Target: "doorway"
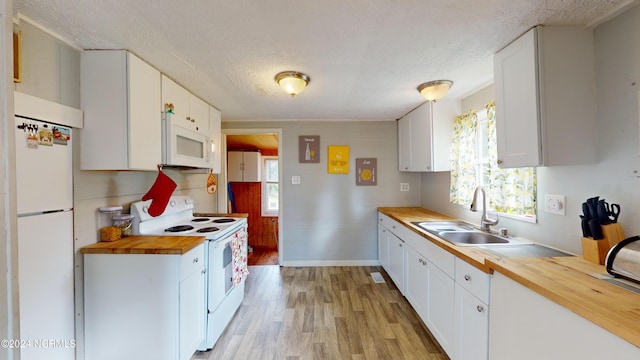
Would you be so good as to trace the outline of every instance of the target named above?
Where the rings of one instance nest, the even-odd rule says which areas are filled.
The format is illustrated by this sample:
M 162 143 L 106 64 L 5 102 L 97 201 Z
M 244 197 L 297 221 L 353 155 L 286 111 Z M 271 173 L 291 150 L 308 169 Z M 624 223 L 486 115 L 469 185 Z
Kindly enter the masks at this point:
M 248 265 L 273 265 L 282 264 L 282 230 L 283 226 L 282 211 L 282 157 L 279 151 L 282 147 L 281 129 L 223 129 L 223 171 L 221 182 L 224 186 L 220 186 L 221 194 L 218 199 L 218 208 L 225 209 L 229 212 L 245 213 L 249 214 L 248 222 L 249 248 Z

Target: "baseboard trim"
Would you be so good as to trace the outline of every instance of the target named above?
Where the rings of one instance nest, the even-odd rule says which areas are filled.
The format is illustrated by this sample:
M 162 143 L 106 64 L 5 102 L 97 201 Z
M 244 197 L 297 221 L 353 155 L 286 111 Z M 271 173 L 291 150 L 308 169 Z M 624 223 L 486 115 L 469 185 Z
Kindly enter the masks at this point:
M 380 262 L 377 260 L 328 260 L 324 261 L 320 260 L 311 260 L 307 261 L 284 261 L 282 265 L 284 267 L 316 267 L 339 266 L 379 266 Z

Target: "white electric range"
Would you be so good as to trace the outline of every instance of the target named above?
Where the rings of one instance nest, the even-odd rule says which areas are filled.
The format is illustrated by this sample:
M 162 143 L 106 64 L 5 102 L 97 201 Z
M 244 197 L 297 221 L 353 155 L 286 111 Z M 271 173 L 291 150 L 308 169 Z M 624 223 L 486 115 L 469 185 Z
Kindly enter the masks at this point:
M 172 196 L 165 210 L 161 215 L 154 217 L 147 213 L 152 200 L 135 202 L 131 204 L 131 213 L 134 217 L 133 222 L 133 230 L 136 235 L 198 236 L 205 236 L 206 240 L 205 244 L 206 294 L 206 308 L 202 311 L 205 318 L 205 339 L 197 349 L 203 352 L 212 348 L 232 318 L 244 298 L 244 279 L 234 286 L 233 279 L 232 239 L 239 234 L 246 236 L 247 224 L 247 219 L 242 217 L 195 216 L 193 212 L 194 200 L 187 196 Z M 246 258 L 246 245 L 243 251 Z

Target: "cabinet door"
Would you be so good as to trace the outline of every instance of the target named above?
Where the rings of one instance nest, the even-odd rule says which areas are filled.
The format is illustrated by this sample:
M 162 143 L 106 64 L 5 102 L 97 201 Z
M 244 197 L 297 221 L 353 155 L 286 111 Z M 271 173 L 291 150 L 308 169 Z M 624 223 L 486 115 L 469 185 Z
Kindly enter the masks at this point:
M 451 156 L 452 135 L 455 117 L 461 114 L 461 104 L 460 100 L 452 99 L 442 99 L 431 104 L 431 127 L 432 135 L 431 140 L 432 160 L 432 167 L 431 171 L 451 171 L 451 166 L 450 160 Z
M 227 170 L 228 174 L 227 174 L 229 182 L 239 182 L 243 181 L 243 170 L 242 172 L 243 164 L 243 153 L 238 151 L 229 151 L 227 154 Z
M 387 272 L 389 271 L 388 252 L 388 243 L 389 245 L 388 236 L 388 230 L 383 226 L 379 224 L 378 227 L 378 256 L 380 264 Z
M 158 164 L 162 163 L 161 154 L 161 114 L 158 110 L 158 103 L 161 98 L 161 80 L 160 72 L 128 52 L 128 89 L 129 97 L 128 101 L 129 119 L 129 168 L 136 169 L 155 170 Z
M 189 115 L 189 97 L 192 95 L 183 87 L 164 75 L 162 75 L 162 108 L 163 112 L 165 104 L 173 104 L 173 110 L 175 117 L 182 120 L 186 120 Z
M 243 171 L 243 182 L 261 182 L 261 169 L 262 165 L 261 160 L 261 154 L 258 152 L 244 152 L 243 155 L 244 170 Z
M 541 147 L 540 101 L 536 28 L 534 28 L 497 53 L 494 58 L 494 69 L 496 100 L 496 128 L 498 152 L 498 162 L 500 166 L 505 168 L 514 167 L 537 166 L 542 164 Z
M 205 102 L 199 98 L 189 93 L 189 120 L 191 124 L 193 130 L 202 134 L 208 137 L 210 136 L 210 128 L 209 124 L 210 120 L 209 115 L 209 110 L 210 106 Z
M 406 275 L 406 297 L 420 317 L 426 322 L 427 292 L 427 277 L 428 273 L 427 262 L 425 258 L 410 246 L 407 246 L 406 251 L 406 266 L 407 270 Z
M 404 281 L 405 246 L 404 241 L 392 233 L 387 231 L 389 242 L 389 247 L 388 252 L 389 260 L 388 273 L 402 294 L 404 295 L 405 292 Z
M 460 285 L 456 283 L 455 288 L 455 348 L 453 357 L 457 360 L 488 360 L 488 355 L 489 310 L 489 307 Z
M 431 110 L 432 102 L 427 102 L 411 112 L 415 115 L 411 118 L 411 128 L 410 132 L 411 136 L 411 162 L 410 171 L 425 172 L 432 170 L 432 140 L 431 117 Z
M 193 272 L 180 283 L 179 316 L 180 329 L 179 337 L 180 341 L 179 356 L 180 360 L 189 360 L 204 339 L 205 323 L 206 314 L 205 311 L 205 278 L 204 265 L 198 270 Z
M 454 280 L 429 261 L 427 267 L 427 314 L 426 325 L 447 354 L 451 355 L 452 351 L 454 334 L 454 292 Z
M 399 171 L 409 171 L 411 164 L 411 113 L 398 120 L 398 139 Z
M 209 111 L 209 123 L 211 142 L 211 147 L 210 166 L 213 172 L 217 174 L 221 173 L 221 112 L 215 108 L 210 106 Z

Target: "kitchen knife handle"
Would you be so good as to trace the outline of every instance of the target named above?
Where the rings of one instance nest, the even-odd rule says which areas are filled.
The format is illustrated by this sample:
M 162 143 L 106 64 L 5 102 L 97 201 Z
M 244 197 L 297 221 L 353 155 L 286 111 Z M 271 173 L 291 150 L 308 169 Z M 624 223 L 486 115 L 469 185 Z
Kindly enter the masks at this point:
M 599 219 L 593 219 L 589 221 L 589 226 L 591 233 L 592 236 L 594 240 L 600 240 L 604 238 L 602 231 L 601 224 Z

